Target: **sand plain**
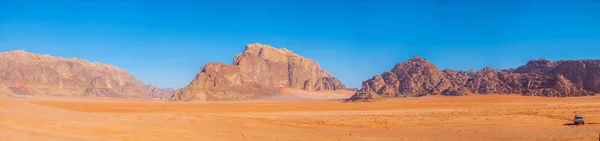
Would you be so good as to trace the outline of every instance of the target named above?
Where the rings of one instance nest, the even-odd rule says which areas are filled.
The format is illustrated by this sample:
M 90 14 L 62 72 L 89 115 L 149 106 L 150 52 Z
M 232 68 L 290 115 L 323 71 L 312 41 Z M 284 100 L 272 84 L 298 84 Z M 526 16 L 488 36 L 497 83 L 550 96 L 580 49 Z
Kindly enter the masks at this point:
M 382 140 L 405 140 L 409 141 L 428 140 L 471 140 L 475 141 L 486 140 L 529 140 L 544 141 L 551 140 L 574 141 L 597 141 L 600 133 L 600 96 L 563 98 L 534 97 L 515 95 L 473 95 L 457 97 L 433 96 L 417 98 L 394 99 L 380 102 L 366 103 L 344 103 L 340 101 L 318 99 L 314 100 L 280 101 L 273 100 L 236 102 L 171 102 L 142 100 L 65 98 L 0 98 L 0 140 L 118 140 L 191 140 L 208 141 L 231 140 L 301 140 L 312 141 L 316 140 L 347 141 Z M 575 114 L 584 116 L 587 124 L 576 126 L 570 123 Z

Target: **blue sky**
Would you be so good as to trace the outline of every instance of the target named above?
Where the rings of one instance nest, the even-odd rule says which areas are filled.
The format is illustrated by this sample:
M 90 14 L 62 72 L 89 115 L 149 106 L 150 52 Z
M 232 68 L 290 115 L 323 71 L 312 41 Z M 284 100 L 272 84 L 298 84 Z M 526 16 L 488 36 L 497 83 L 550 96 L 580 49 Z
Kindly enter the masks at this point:
M 600 0 L 536 1 L 529 0 L 459 1 L 426 0 L 416 1 L 354 0 L 319 0 L 285 1 L 276 0 L 236 1 L 222 0 L 218 2 L 200 1 L 109 0 L 105 1 L 57 0 L 52 1 L 10 0 L 0 0 L 0 51 L 20 49 L 32 52 L 67 57 L 76 57 L 91 61 L 111 64 L 128 71 L 147 84 L 155 84 L 161 87 L 181 88 L 188 84 L 203 65 L 209 62 L 219 62 L 231 64 L 235 55 L 242 52 L 246 44 L 256 42 L 287 48 L 303 56 L 315 60 L 350 87 L 360 87 L 362 81 L 392 68 L 396 63 L 404 61 L 413 56 L 421 56 L 427 58 L 441 69 L 480 69 L 487 66 L 498 68 L 513 68 L 524 64 L 530 59 L 545 58 L 552 60 L 569 59 L 600 59 Z

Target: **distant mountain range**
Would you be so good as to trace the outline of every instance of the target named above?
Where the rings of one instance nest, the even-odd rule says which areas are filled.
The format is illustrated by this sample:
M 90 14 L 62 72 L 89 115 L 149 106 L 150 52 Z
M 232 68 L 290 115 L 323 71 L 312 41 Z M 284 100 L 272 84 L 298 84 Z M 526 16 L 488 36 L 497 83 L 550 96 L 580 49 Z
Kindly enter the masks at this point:
M 161 89 L 151 85 L 146 86 L 141 82 L 127 72 L 111 65 L 89 62 L 84 60 L 73 58 L 64 58 L 30 53 L 20 50 L 0 53 L 0 93 L 12 95 L 33 95 L 56 96 L 89 97 L 110 97 L 133 98 L 143 98 L 166 99 L 170 97 L 172 93 L 173 89 Z
M 280 88 L 291 88 L 309 91 L 334 90 L 352 90 L 358 92 L 347 101 L 374 101 L 387 98 L 406 97 L 417 97 L 431 95 L 437 95 L 458 96 L 472 94 L 520 94 L 528 96 L 569 97 L 594 95 L 600 91 L 600 60 L 571 60 L 551 61 L 543 59 L 531 60 L 525 65 L 515 69 L 494 69 L 487 67 L 480 70 L 456 71 L 447 69 L 440 70 L 426 59 L 418 57 L 414 57 L 405 62 L 400 62 L 390 71 L 386 71 L 367 80 L 362 83 L 362 88 L 347 89 L 343 83 L 321 67 L 317 62 L 294 53 L 289 50 L 256 43 L 246 45 L 246 49 L 242 53 L 235 56 L 231 65 L 216 63 L 208 63 L 185 88 L 177 90 L 170 88 L 159 88 L 153 85 L 145 85 L 127 72 L 111 65 L 85 61 L 80 59 L 55 57 L 31 53 L 19 50 L 0 53 L 0 95 L 34 95 L 53 96 L 142 98 L 162 100 L 181 101 L 209 101 L 246 100 L 277 95 Z
M 444 95 L 455 96 L 471 94 L 519 94 L 531 96 L 564 97 L 583 96 L 594 95 L 600 91 L 600 60 L 563 60 L 554 62 L 543 59 L 530 60 L 527 64 L 516 69 L 497 70 L 487 67 L 478 71 L 473 70 L 467 71 L 440 70 L 434 65 L 430 63 L 426 59 L 418 57 L 414 57 L 406 62 L 398 63 L 391 71 L 383 73 L 363 82 L 362 87 L 349 101 L 377 101 L 385 98 L 406 97 L 417 97 L 429 95 Z

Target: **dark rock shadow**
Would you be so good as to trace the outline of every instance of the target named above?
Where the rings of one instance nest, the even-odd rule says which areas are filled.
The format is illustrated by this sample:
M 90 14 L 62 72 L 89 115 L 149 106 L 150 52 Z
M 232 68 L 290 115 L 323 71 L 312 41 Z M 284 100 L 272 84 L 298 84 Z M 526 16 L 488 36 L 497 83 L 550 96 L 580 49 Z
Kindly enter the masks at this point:
M 13 92 L 14 93 L 18 95 L 29 95 L 29 93 L 25 90 L 22 89 L 18 87 L 9 87 Z

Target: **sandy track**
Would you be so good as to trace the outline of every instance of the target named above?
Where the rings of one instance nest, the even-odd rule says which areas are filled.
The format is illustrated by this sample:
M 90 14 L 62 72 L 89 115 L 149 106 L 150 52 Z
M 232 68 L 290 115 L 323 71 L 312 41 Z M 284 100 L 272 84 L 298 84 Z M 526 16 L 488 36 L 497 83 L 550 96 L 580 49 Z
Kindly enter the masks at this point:
M 442 97 L 431 97 L 393 100 L 373 103 L 343 103 L 336 101 L 255 102 L 215 102 L 193 103 L 175 103 L 138 100 L 134 101 L 62 100 L 0 100 L 0 140 L 541 140 L 597 140 L 600 133 L 600 124 L 600 97 L 564 98 L 525 97 L 514 95 L 491 95 L 489 96 Z M 584 126 L 569 125 L 574 114 L 583 115 L 588 123 Z

